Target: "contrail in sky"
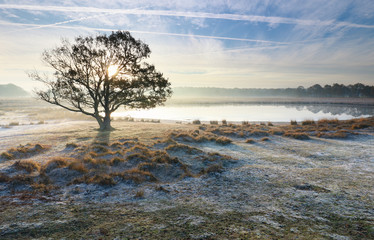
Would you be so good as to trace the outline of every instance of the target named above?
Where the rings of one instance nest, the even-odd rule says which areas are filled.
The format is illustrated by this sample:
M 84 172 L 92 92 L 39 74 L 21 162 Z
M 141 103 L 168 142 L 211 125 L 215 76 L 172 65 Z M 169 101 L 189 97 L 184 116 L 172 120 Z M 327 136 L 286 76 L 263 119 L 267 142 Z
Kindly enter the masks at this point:
M 264 22 L 272 24 L 284 24 L 307 25 L 317 25 L 328 26 L 330 25 L 339 27 L 366 28 L 373 29 L 374 25 L 357 24 L 348 22 L 326 21 L 314 20 L 300 19 L 281 17 L 273 17 L 253 15 L 227 14 L 221 14 L 201 12 L 188 12 L 164 10 L 150 10 L 128 9 L 105 9 L 90 7 L 77 7 L 55 6 L 20 5 L 8 4 L 1 4 L 0 8 L 5 9 L 13 9 L 35 11 L 46 11 L 69 12 L 101 13 L 111 13 L 113 14 L 118 13 L 122 14 L 143 15 L 172 16 L 177 17 L 200 18 L 220 19 L 240 21 L 260 22 Z
M 31 27 L 24 29 L 15 30 L 7 32 L 5 33 L 10 33 L 20 31 L 30 30 L 37 29 L 52 27 L 69 23 L 81 21 L 89 19 L 101 17 L 115 14 L 117 13 L 105 13 L 107 14 L 103 14 L 91 16 L 74 19 L 69 20 L 55 23 L 51 24 L 40 25 L 36 24 L 28 24 L 33 27 Z M 24 26 L 27 26 L 25 25 L 21 24 Z M 2 24 L 1 21 L 0 24 Z

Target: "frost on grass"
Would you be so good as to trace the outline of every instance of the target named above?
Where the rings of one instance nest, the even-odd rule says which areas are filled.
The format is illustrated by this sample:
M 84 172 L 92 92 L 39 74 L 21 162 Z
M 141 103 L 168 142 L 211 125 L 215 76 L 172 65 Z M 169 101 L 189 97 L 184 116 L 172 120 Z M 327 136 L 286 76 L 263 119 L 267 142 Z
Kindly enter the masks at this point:
M 25 145 L 20 145 L 17 147 L 9 149 L 1 154 L 0 159 L 6 160 L 21 159 L 30 157 L 35 155 L 40 154 L 46 151 L 51 147 L 49 146 L 38 144 L 27 144 Z
M 71 185 L 82 184 L 93 184 L 105 186 L 113 186 L 121 182 L 132 184 L 140 184 L 146 182 L 173 182 L 178 181 L 186 177 L 196 177 L 214 172 L 222 172 L 226 162 L 231 162 L 233 158 L 216 153 L 206 152 L 183 143 L 179 143 L 175 141 L 171 142 L 164 140 L 165 144 L 160 148 L 159 143 L 148 145 L 142 143 L 135 139 L 129 139 L 127 140 L 121 140 L 110 143 L 96 141 L 88 145 L 82 145 L 75 143 L 68 143 L 64 151 L 64 156 L 54 157 L 42 164 L 35 160 L 18 160 L 10 167 L 14 170 L 1 173 L 1 177 L 0 181 L 10 183 L 14 186 L 18 184 L 36 190 L 40 189 L 42 184 L 46 186 L 51 185 L 50 189 L 66 187 Z M 20 153 L 30 156 L 32 153 L 44 151 L 46 148 L 38 144 L 22 146 L 9 150 L 6 152 L 20 158 Z M 44 187 L 43 191 L 49 188 Z M 216 144 L 222 144 L 220 141 Z
M 162 132 L 148 141 L 119 137 L 107 142 L 95 141 L 88 143 L 70 141 L 67 145 L 62 144 L 62 156 L 52 158 L 45 162 L 38 162 L 38 155 L 31 159 L 19 159 L 4 162 L 0 171 L 0 199 L 2 206 L 0 217 L 0 238 L 13 239 L 21 236 L 25 238 L 112 239 L 118 238 L 169 239 L 342 239 L 374 239 L 372 224 L 373 209 L 372 162 L 373 128 L 368 118 L 349 121 L 323 120 L 312 123 L 293 125 L 246 124 L 204 125 L 176 125 L 167 133 Z M 311 140 L 305 141 L 283 135 L 287 133 L 307 134 Z M 214 140 L 220 137 L 230 138 L 231 143 L 223 145 Z M 332 135 L 338 131 L 348 134 L 343 140 Z M 263 137 L 271 141 L 262 142 Z

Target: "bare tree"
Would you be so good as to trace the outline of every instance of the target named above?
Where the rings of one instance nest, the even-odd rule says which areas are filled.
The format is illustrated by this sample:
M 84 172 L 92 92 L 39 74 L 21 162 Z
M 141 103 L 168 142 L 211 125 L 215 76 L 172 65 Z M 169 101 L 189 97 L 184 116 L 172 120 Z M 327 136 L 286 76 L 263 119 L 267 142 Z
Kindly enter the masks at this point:
M 67 40 L 62 40 L 62 45 L 53 49 L 44 51 L 42 55 L 43 61 L 54 70 L 53 76 L 42 75 L 36 71 L 29 74 L 32 79 L 42 82 L 47 86 L 47 90 L 37 90 L 36 93 L 39 98 L 49 103 L 57 105 L 70 111 L 82 113 L 94 117 L 100 125 L 100 130 L 111 130 L 111 114 L 123 105 L 128 108 L 151 108 L 163 103 L 172 93 L 168 79 L 164 78 L 162 73 L 158 72 L 153 65 L 144 62 L 143 60 L 149 57 L 151 52 L 147 44 L 133 38 L 129 32 L 118 31 L 108 35 L 101 35 L 75 38 L 75 42 L 71 43 Z

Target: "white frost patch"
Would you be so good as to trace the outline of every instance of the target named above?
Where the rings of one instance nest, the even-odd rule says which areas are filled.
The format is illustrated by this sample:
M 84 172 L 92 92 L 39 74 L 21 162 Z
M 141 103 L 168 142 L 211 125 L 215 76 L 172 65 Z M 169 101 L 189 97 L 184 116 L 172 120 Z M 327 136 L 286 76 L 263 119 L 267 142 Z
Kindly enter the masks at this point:
M 263 223 L 267 224 L 276 229 L 280 229 L 281 228 L 281 224 L 278 223 L 278 222 L 271 220 L 264 216 L 252 216 L 247 219 L 250 221 L 251 221 L 259 223 Z

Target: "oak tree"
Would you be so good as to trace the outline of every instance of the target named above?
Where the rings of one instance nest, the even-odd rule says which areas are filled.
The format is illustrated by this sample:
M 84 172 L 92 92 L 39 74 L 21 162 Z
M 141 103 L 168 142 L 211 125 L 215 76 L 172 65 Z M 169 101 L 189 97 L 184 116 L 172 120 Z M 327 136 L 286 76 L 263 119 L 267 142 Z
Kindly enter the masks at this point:
M 42 82 L 46 85 L 46 89 L 36 91 L 38 98 L 73 112 L 79 112 L 94 117 L 97 121 L 101 130 L 111 130 L 111 114 L 122 106 L 129 108 L 152 108 L 163 103 L 171 94 L 170 82 L 152 65 L 143 61 L 151 54 L 149 46 L 141 41 L 133 38 L 128 31 L 117 31 L 107 35 L 103 34 L 95 36 L 77 37 L 73 43 L 63 39 L 61 45 L 51 50 L 45 50 L 42 54 L 42 59 L 45 64 L 53 69 L 53 75 L 49 76 L 36 71 L 29 74 L 32 79 Z

